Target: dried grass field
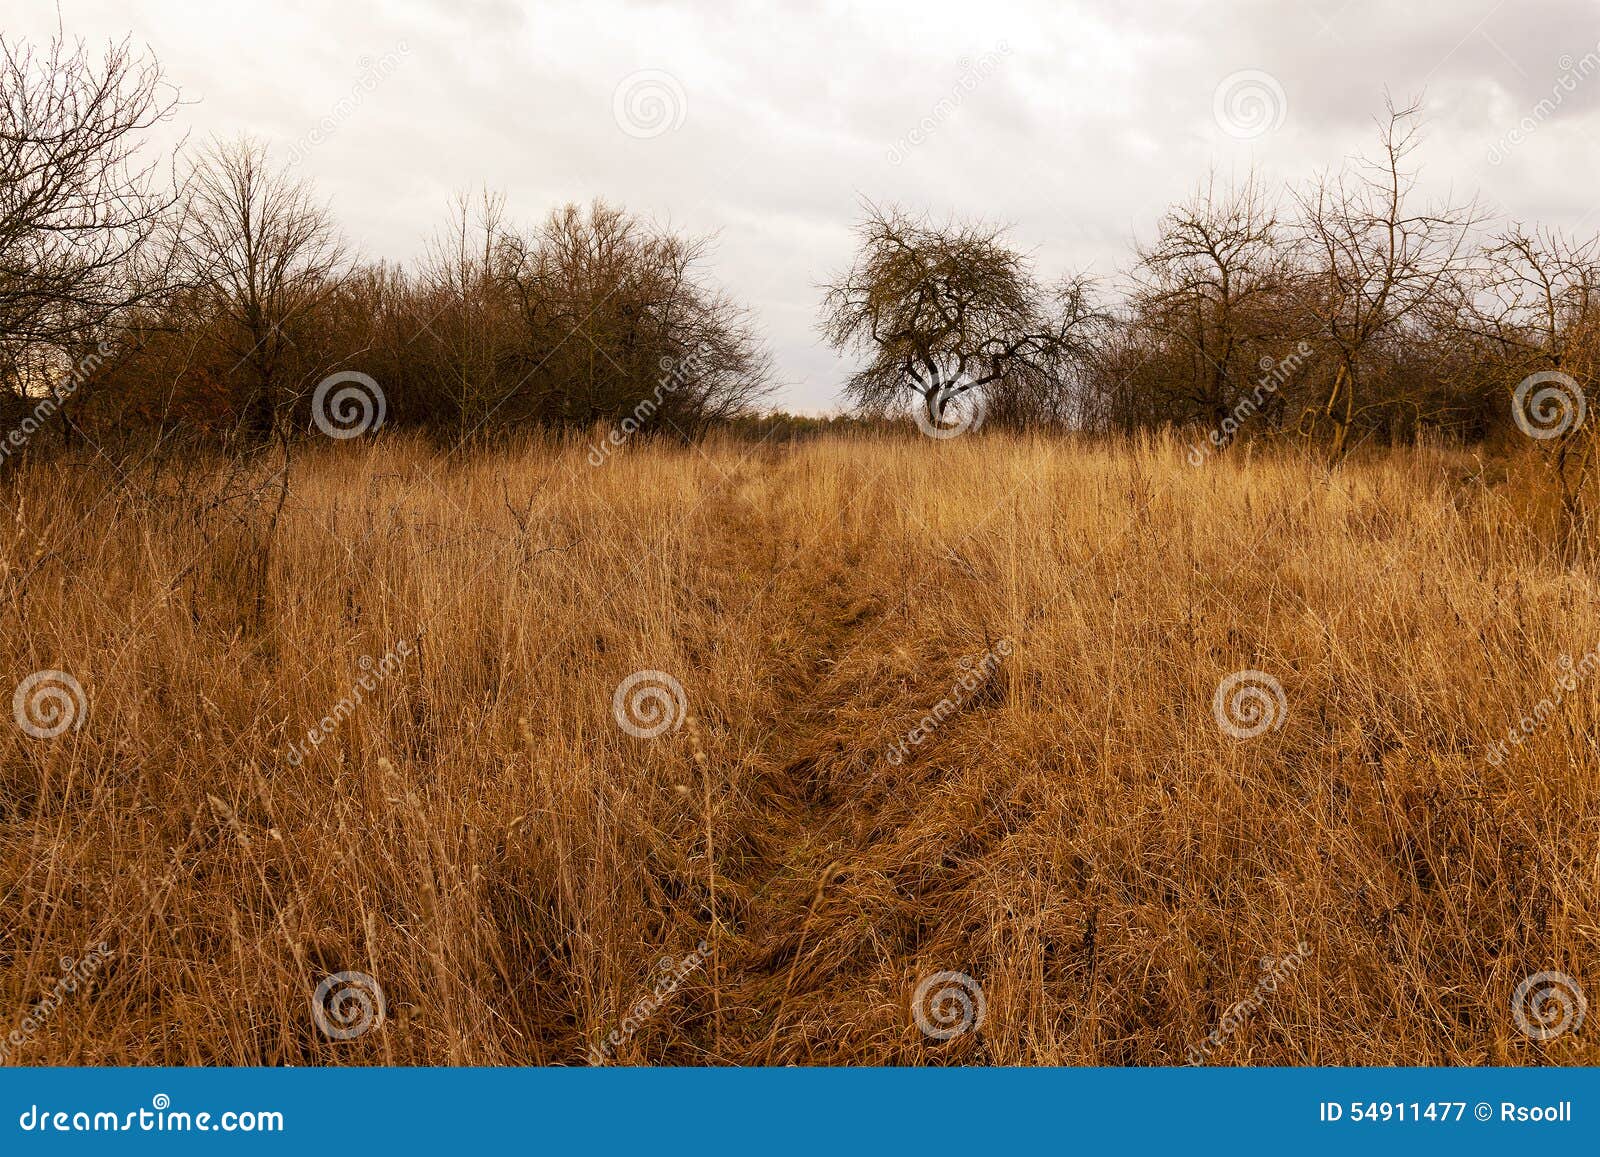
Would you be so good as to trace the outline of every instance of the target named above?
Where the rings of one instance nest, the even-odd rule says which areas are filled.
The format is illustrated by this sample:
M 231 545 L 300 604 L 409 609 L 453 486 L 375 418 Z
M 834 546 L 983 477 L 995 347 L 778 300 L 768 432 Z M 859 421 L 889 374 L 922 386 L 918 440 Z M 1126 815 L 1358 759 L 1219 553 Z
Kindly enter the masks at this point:
M 1557 556 L 1527 465 L 1439 449 L 1360 451 L 1333 472 L 1306 456 L 1241 447 L 1195 468 L 1178 444 L 981 436 L 944 441 L 868 436 L 786 444 L 632 445 L 595 465 L 580 441 L 450 455 L 397 437 L 326 446 L 248 467 L 200 458 L 110 470 L 87 459 L 26 463 L 0 484 L 0 656 L 15 711 L 0 733 L 0 975 L 9 1064 L 1600 1064 L 1591 1031 L 1527 1031 L 1580 1006 L 1600 938 L 1598 602 L 1590 568 Z M 375 991 L 329 988 L 345 972 Z

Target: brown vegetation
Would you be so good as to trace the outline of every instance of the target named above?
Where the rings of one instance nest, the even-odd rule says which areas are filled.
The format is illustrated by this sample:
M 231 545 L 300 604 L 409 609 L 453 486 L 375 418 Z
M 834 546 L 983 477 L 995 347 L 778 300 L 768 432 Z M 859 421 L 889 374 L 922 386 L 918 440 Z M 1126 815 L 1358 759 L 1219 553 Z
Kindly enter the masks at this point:
M 0 1008 L 20 1010 L 102 940 L 112 955 L 15 1055 L 16 1063 L 582 1063 L 702 940 L 711 951 L 613 1052 L 621 1063 L 1182 1063 L 1301 941 L 1308 954 L 1208 1057 L 1214 1063 L 1595 1063 L 1587 1032 L 1535 1045 L 1516 1029 L 1509 1002 L 1523 977 L 1550 968 L 1591 983 L 1600 907 L 1594 870 L 1600 682 L 1581 681 L 1504 760 L 1487 754 L 1600 639 L 1593 579 L 1551 554 L 1559 516 L 1532 462 L 1485 462 L 1457 451 L 1355 452 L 1333 472 L 1306 455 L 1237 453 L 1194 469 L 1180 445 L 983 436 L 952 440 L 827 437 L 791 444 L 632 445 L 595 468 L 581 445 L 532 444 L 452 457 L 397 439 L 334 445 L 297 457 L 284 493 L 264 465 L 202 460 L 109 472 L 78 460 L 39 461 L 5 477 L 1 598 L 27 629 L 0 640 L 8 681 L 50 667 L 84 685 L 82 725 L 47 740 L 0 728 Z M 367 972 L 384 987 L 389 1017 L 358 1040 L 331 1042 L 313 1026 L 312 991 L 340 970 Z M 942 969 L 971 975 L 988 1000 L 984 1024 L 941 1043 L 919 1032 L 909 1005 L 919 980 Z M 1247 740 L 1223 733 L 1211 707 L 1218 680 L 1242 668 L 1269 672 L 1286 692 L 1283 726 Z M 639 670 L 666 671 L 683 684 L 689 718 L 652 740 L 632 737 L 613 718 L 614 689 Z M 904 740 L 977 666 L 983 677 L 917 743 Z M 378 664 L 377 688 L 344 712 L 367 656 Z M 304 736 L 332 712 L 335 726 L 314 746 Z
M 1297 185 L 1209 182 L 1162 217 L 1116 288 L 1041 276 L 1000 225 L 867 205 L 854 261 L 822 291 L 821 336 L 862 361 L 843 389 L 856 413 L 822 420 L 761 412 L 775 373 L 752 317 L 707 275 L 708 244 L 598 200 L 516 224 L 500 195 L 461 196 L 414 269 L 360 259 L 312 188 L 249 139 L 160 153 L 147 137 L 179 107 L 157 64 L 118 44 L 99 55 L 63 35 L 42 49 L 0 40 L 0 592 L 12 628 L 0 640 L 16 726 L 0 728 L 0 1005 L 24 1011 L 0 1058 L 31 1063 L 1594 1063 L 1592 1033 L 1542 1038 L 1517 1019 L 1527 979 L 1548 971 L 1581 988 L 1598 932 L 1593 766 L 1600 701 L 1593 500 L 1597 430 L 1586 404 L 1600 370 L 1598 243 L 1418 196 L 1415 109 L 1386 107 L 1373 152 Z M 348 972 L 381 986 L 388 1013 L 348 1041 L 330 1030 L 319 988 Z M 954 973 L 985 1013 L 949 1036 L 931 1030 L 918 991 Z M 1265 723 L 1241 727 L 1224 692 L 1247 676 Z

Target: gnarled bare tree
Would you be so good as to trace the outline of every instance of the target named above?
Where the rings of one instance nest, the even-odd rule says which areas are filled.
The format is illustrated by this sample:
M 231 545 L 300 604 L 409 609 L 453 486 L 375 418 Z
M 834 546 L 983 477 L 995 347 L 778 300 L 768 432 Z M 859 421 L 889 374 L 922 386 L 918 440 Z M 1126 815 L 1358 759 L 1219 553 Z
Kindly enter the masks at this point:
M 825 289 L 820 330 L 835 348 L 864 352 L 869 360 L 846 384 L 846 393 L 865 412 L 889 412 L 910 390 L 936 424 L 943 421 L 945 408 L 974 390 L 993 395 L 1002 403 L 1015 403 L 1030 392 L 1048 396 L 1062 386 L 1062 366 L 1088 351 L 1088 332 L 1100 317 L 1093 309 L 1086 279 L 1070 279 L 1049 294 L 1035 281 L 1028 259 L 1005 243 L 1004 227 L 981 222 L 952 222 L 939 227 L 897 209 L 867 205 L 867 217 L 858 227 L 859 247 L 854 265 Z

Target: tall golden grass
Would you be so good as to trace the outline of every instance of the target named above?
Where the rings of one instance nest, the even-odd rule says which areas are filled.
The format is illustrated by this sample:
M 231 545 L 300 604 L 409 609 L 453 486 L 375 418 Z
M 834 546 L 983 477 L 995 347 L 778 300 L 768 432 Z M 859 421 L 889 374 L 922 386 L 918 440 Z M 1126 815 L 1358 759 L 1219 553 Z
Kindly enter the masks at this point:
M 984 436 L 950 440 L 842 438 L 789 446 L 631 446 L 596 468 L 580 444 L 445 455 L 406 440 L 334 445 L 298 457 L 287 475 L 208 460 L 110 473 L 86 461 L 39 462 L 9 475 L 1 520 L 4 694 L 32 671 L 64 670 L 85 689 L 77 725 L 50 739 L 0 727 L 0 1011 L 13 1031 L 74 960 L 104 940 L 112 956 L 35 1023 L 11 1063 L 1116 1064 L 1597 1063 L 1593 1025 L 1537 1042 L 1518 1029 L 1512 995 L 1528 975 L 1553 969 L 1592 986 L 1600 919 L 1599 683 L 1578 660 L 1600 642 L 1594 577 L 1547 550 L 1549 512 L 1525 466 L 1436 449 L 1362 454 L 1331 473 L 1308 458 L 1239 448 L 1195 469 L 1178 446 Z M 329 1039 L 312 1014 L 318 983 L 349 970 L 381 984 L 388 1015 L 354 1040 Z M 613 692 L 634 671 L 662 671 L 681 683 L 688 716 L 649 740 L 618 726 Z M 1287 710 L 1254 739 L 1227 734 L 1212 709 L 1218 683 L 1244 669 L 1278 680 Z M 946 970 L 982 986 L 985 1018 L 943 1041 L 923 1033 L 911 1004 L 919 983 Z M 1538 711 L 1532 733 L 1493 762 L 1488 744 Z

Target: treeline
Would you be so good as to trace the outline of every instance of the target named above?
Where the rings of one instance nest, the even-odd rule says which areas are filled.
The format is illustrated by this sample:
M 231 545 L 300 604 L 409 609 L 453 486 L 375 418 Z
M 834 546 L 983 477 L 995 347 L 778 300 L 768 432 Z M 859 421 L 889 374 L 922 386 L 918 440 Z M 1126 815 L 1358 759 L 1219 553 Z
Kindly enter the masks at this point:
M 774 430 L 758 418 L 774 384 L 771 359 L 748 314 L 705 276 L 706 244 L 603 203 L 559 208 L 533 227 L 513 224 L 499 195 L 459 197 L 413 269 L 356 259 L 311 188 L 249 139 L 153 156 L 149 133 L 178 107 L 158 64 L 119 44 L 100 54 L 65 38 L 40 49 L 0 40 L 0 392 L 11 452 L 48 426 L 64 440 L 153 432 L 237 445 L 388 424 L 462 440 L 514 429 L 606 427 L 692 438 L 712 426 Z M 974 424 L 1112 431 L 1186 427 L 1203 455 L 1221 451 L 1239 436 L 1294 435 L 1319 440 L 1337 457 L 1361 440 L 1406 441 L 1426 430 L 1475 441 L 1514 421 L 1513 391 L 1532 374 L 1549 378 L 1522 417 L 1549 423 L 1582 402 L 1596 363 L 1597 242 L 1486 218 L 1475 203 L 1427 203 L 1415 185 L 1416 109 L 1388 107 L 1369 155 L 1282 191 L 1254 177 L 1231 183 L 1213 179 L 1165 214 L 1115 286 L 1076 277 L 1044 284 L 1001 227 L 867 206 L 854 263 L 824 289 L 821 334 L 862 361 L 845 392 L 862 418 L 912 414 L 931 431 Z
M 1563 436 L 1574 428 L 1600 352 L 1600 252 L 1595 239 L 1488 220 L 1477 204 L 1424 202 L 1411 161 L 1418 141 L 1417 109 L 1387 107 L 1372 152 L 1299 186 L 1276 191 L 1254 176 L 1228 184 L 1213 178 L 1159 220 L 1152 240 L 1138 246 L 1117 298 L 1083 277 L 1042 285 L 999 227 L 979 222 L 932 223 L 925 217 L 869 206 L 855 264 L 827 288 L 823 330 L 831 341 L 868 359 L 846 388 L 862 408 L 887 412 L 910 398 L 931 413 L 964 406 L 1006 424 L 1052 423 L 1105 432 L 1186 427 L 1203 455 L 1218 451 L 1243 434 L 1290 433 L 1318 439 L 1337 457 L 1358 441 L 1405 442 L 1426 429 L 1465 440 L 1480 440 L 1522 418 L 1540 436 Z M 1533 374 L 1537 391 L 1516 389 Z
M 58 41 L 39 51 L 2 40 L 4 105 L 0 110 L 0 378 L 9 428 L 57 427 L 65 439 L 150 430 L 246 444 L 316 429 L 347 433 L 377 424 L 428 429 L 457 440 L 505 428 L 588 426 L 626 421 L 692 437 L 711 425 L 750 415 L 772 386 L 770 359 L 744 311 L 704 277 L 705 242 L 656 226 L 601 202 L 558 209 L 532 228 L 513 227 L 498 196 L 459 199 L 414 269 L 356 260 L 312 189 L 250 140 L 215 144 L 161 160 L 149 157 L 148 130 L 172 116 L 178 101 L 155 63 L 120 45 L 99 57 L 77 42 Z

